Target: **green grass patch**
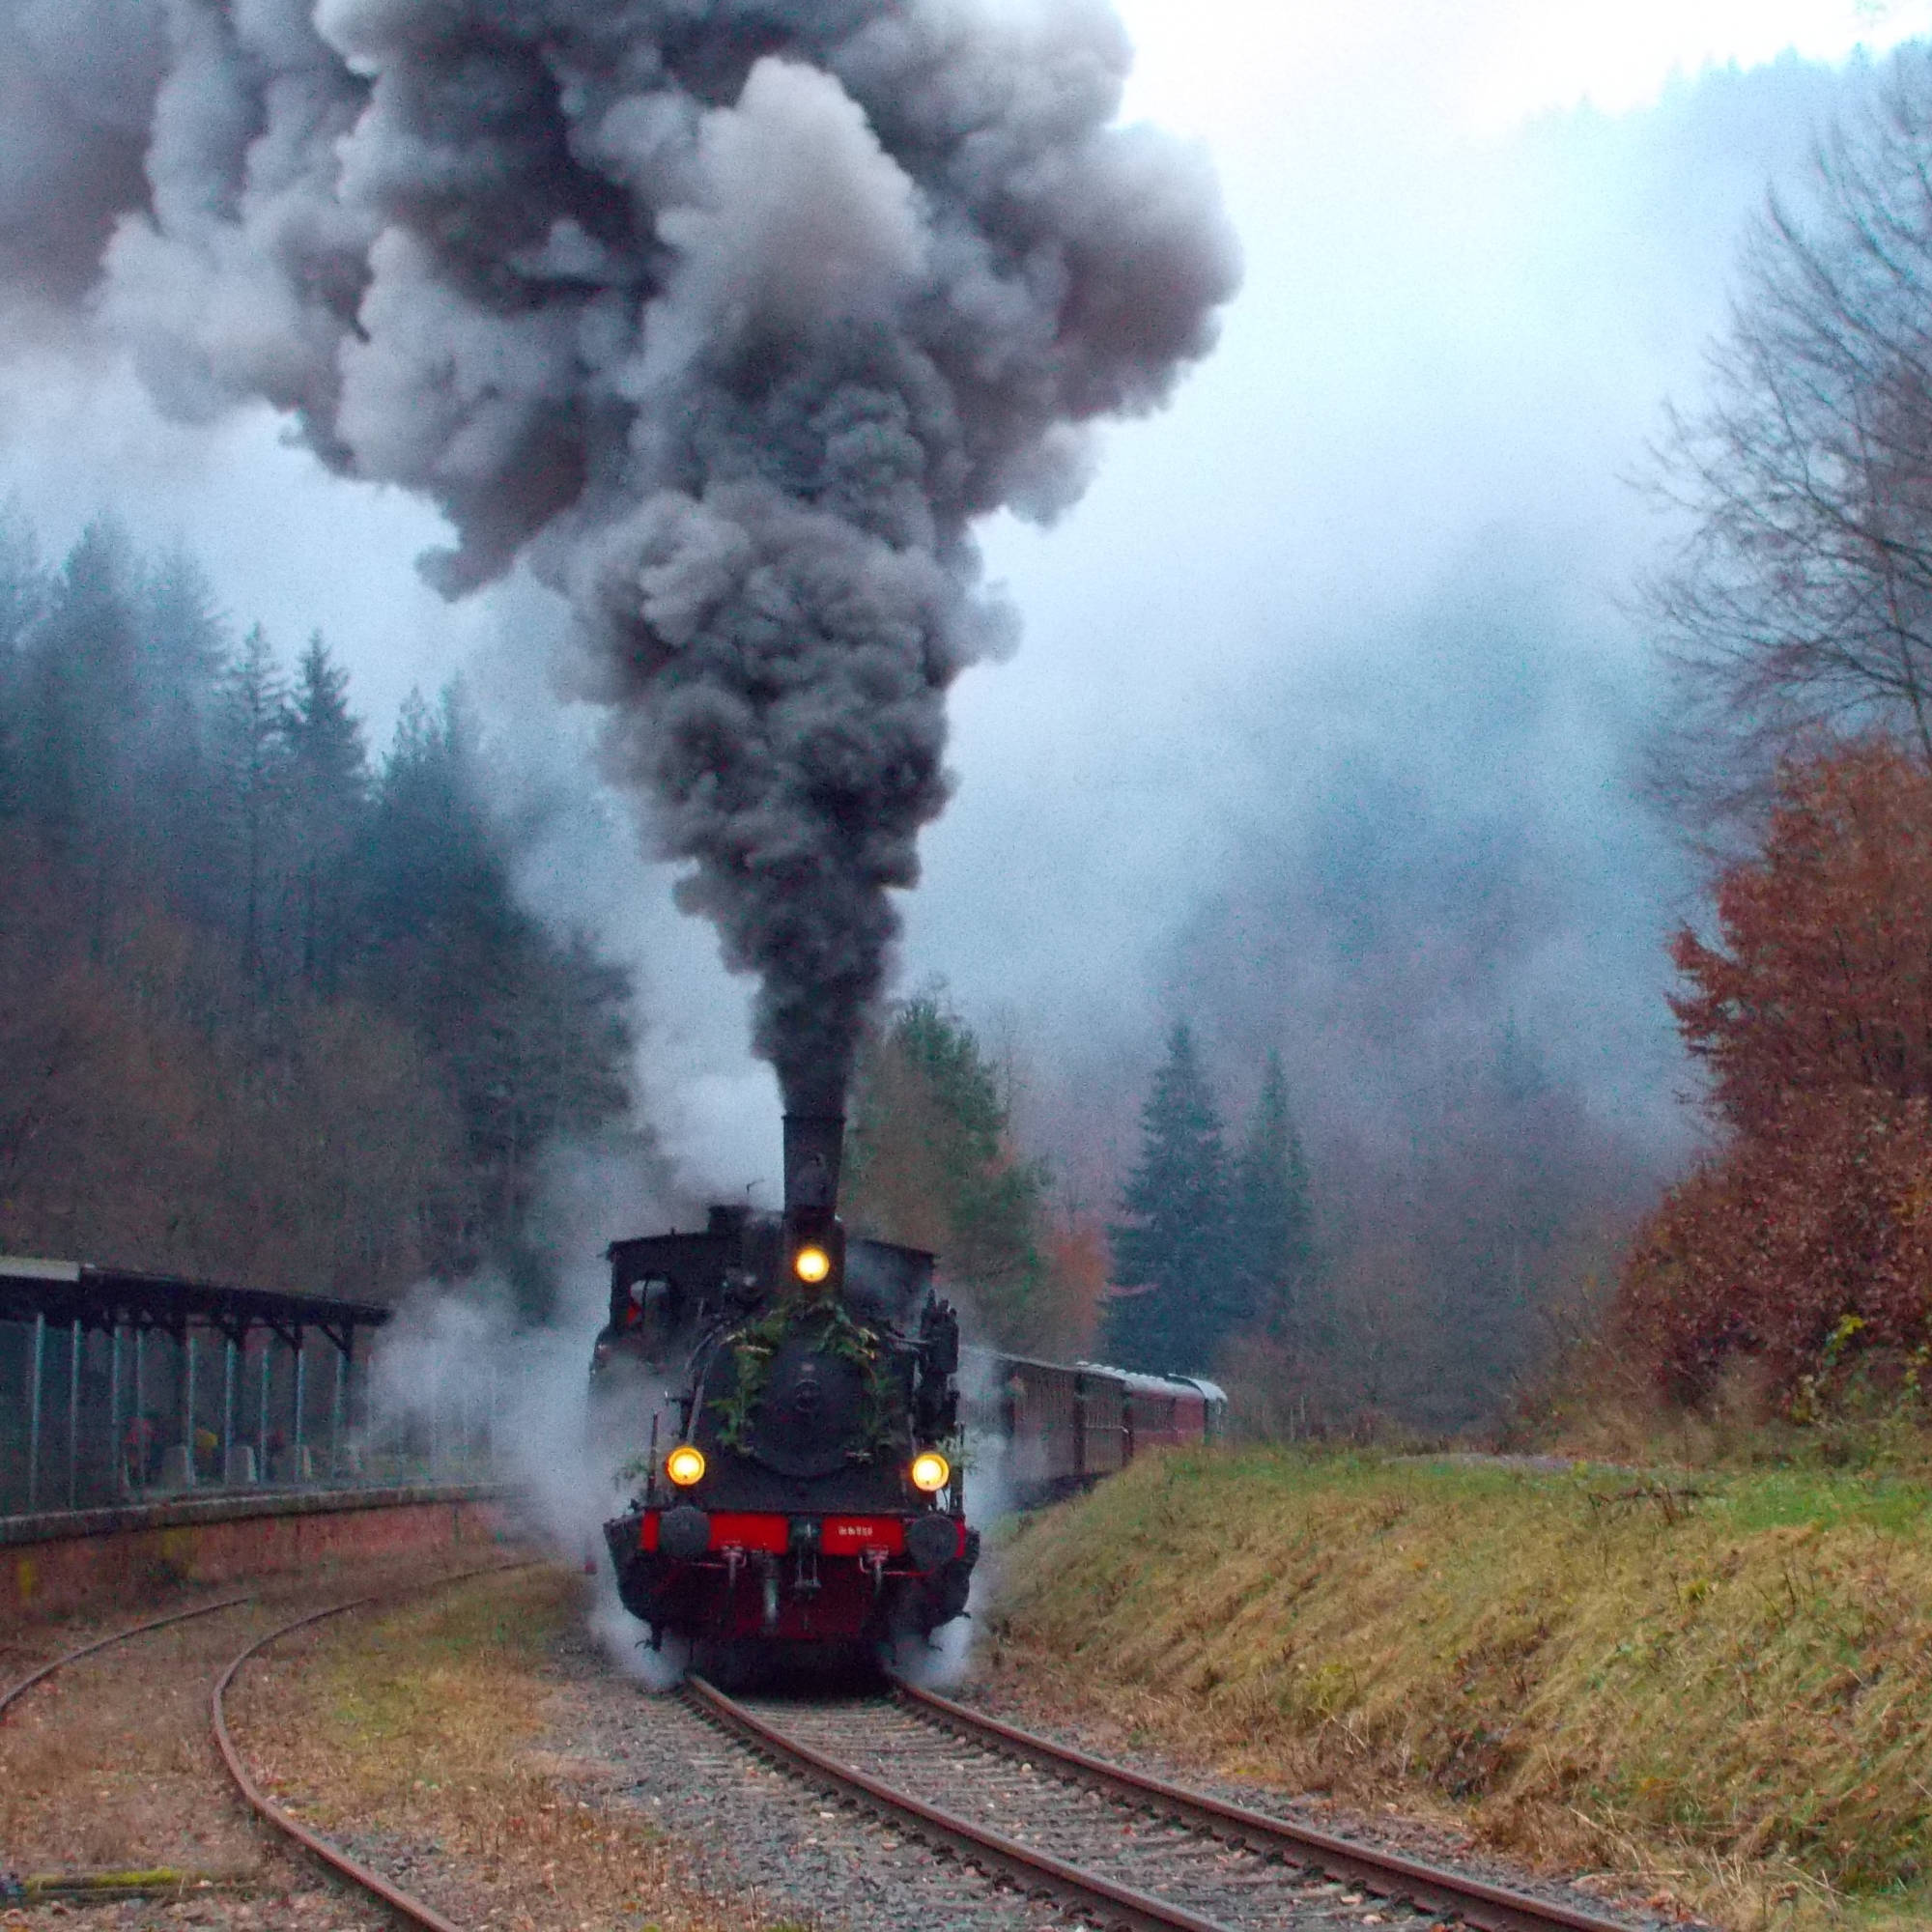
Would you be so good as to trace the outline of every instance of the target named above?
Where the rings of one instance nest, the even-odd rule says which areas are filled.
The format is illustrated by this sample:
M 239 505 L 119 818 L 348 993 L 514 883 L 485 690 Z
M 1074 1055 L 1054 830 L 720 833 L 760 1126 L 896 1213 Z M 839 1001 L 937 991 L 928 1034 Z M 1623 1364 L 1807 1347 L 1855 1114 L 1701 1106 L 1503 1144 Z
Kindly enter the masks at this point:
M 1004 1548 L 1000 1636 L 1127 1722 L 1233 1769 L 1379 1799 L 1392 1781 L 1457 1806 L 1490 1840 L 1537 1857 L 1649 1874 L 1737 1925 L 1932 1923 L 1932 1493 L 1897 1477 L 1780 1469 L 1639 1476 L 1610 1468 L 1544 1473 L 1485 1463 L 1243 1450 L 1151 1457 L 1084 1499 L 1035 1519 Z

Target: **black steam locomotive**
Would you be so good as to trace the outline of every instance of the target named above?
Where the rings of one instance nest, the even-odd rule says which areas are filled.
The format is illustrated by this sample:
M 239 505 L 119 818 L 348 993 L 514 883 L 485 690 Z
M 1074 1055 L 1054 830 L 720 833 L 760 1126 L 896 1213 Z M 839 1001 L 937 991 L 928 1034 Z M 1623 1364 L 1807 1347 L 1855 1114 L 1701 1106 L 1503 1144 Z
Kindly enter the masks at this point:
M 957 1318 L 932 1289 L 932 1255 L 847 1236 L 835 1210 L 843 1123 L 837 1116 L 785 1116 L 783 1213 L 714 1207 L 706 1230 L 612 1243 L 610 1322 L 596 1340 L 592 1370 L 593 1415 L 638 1441 L 636 1501 L 604 1527 L 623 1603 L 659 1643 L 669 1633 L 713 1652 L 871 1645 L 905 1634 L 925 1634 L 964 1611 L 980 1539 L 965 1520 L 959 1438 Z

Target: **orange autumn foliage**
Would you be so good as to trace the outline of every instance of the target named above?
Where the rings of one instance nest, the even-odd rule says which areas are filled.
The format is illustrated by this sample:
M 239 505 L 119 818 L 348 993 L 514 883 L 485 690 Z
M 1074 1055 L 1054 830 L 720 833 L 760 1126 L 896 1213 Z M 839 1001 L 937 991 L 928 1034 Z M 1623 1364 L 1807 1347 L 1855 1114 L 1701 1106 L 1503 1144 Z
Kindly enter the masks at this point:
M 1763 1363 L 1771 1388 L 1789 1397 L 1850 1316 L 1861 1349 L 1914 1350 L 1926 1340 L 1932 1306 L 1932 777 L 1888 743 L 1872 740 L 1787 768 L 1762 855 L 1726 871 L 1717 893 L 1719 946 L 1680 931 L 1671 953 L 1690 989 L 1671 1003 L 1690 1051 L 1711 1070 L 1711 1110 L 1733 1132 L 1727 1148 L 1674 1188 L 1639 1233 L 1620 1286 L 1621 1322 L 1681 1399 L 1707 1393 L 1729 1357 L 1748 1354 Z
M 1110 1260 L 1104 1225 L 1090 1216 L 1075 1213 L 1054 1220 L 1044 1239 L 1051 1276 L 1056 1286 L 1060 1325 L 1070 1349 L 1078 1353 L 1094 1348 L 1109 1280 Z

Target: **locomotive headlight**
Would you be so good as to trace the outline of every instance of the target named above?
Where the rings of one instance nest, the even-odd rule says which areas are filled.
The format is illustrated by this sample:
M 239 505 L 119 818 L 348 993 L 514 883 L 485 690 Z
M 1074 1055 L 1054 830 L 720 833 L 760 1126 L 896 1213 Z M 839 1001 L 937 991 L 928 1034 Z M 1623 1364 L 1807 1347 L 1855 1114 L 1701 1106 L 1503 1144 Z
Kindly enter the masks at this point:
M 946 1487 L 951 1475 L 951 1466 L 947 1457 L 935 1450 L 926 1450 L 920 1453 L 911 1463 L 909 1474 L 915 1488 L 927 1494 L 935 1493 Z
M 825 1248 L 810 1243 L 798 1250 L 793 1261 L 794 1272 L 801 1281 L 813 1286 L 824 1282 L 831 1270 L 831 1258 Z
M 706 1470 L 706 1459 L 700 1450 L 691 1444 L 683 1444 L 673 1449 L 667 1458 L 665 1466 L 667 1475 L 671 1483 L 681 1488 L 689 1488 L 701 1480 Z

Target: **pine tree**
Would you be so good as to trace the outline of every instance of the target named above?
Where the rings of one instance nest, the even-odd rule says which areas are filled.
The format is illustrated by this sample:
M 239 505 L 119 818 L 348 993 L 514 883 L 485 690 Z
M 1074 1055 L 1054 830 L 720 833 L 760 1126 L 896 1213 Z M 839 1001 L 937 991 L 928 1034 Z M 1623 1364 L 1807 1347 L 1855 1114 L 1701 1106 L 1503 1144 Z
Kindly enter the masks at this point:
M 23 780 L 20 767 L 25 738 L 23 694 L 25 648 L 31 630 L 43 610 L 47 588 L 32 526 L 18 509 L 11 504 L 0 508 L 0 821 L 17 815 L 23 804 Z
M 1278 1338 L 1286 1334 L 1312 1261 L 1312 1210 L 1308 1171 L 1301 1142 L 1290 1110 L 1286 1078 L 1278 1052 L 1269 1052 L 1263 1083 L 1234 1172 L 1231 1211 L 1233 1302 L 1226 1312 L 1231 1328 L 1255 1328 Z
M 516 904 L 503 838 L 485 809 L 489 789 L 481 753 L 455 692 L 434 713 L 415 693 L 405 703 L 360 848 L 365 980 L 382 1004 L 429 1044 L 444 1071 L 464 1128 L 467 1190 L 437 1234 L 437 1263 L 447 1271 L 464 1271 L 487 1258 L 509 1274 L 528 1314 L 544 1313 L 554 1286 L 526 1241 L 543 1152 L 564 1135 L 587 1136 L 628 1113 L 631 1046 L 629 975 L 599 960 L 581 937 L 560 943 Z
M 1056 1328 L 1044 1241 L 1047 1174 L 1042 1163 L 1016 1158 L 1010 1146 L 1010 1124 L 996 1070 L 968 1026 L 933 994 L 912 998 L 897 1009 L 884 1038 L 867 1050 L 857 1083 L 845 1200 L 851 1217 L 876 1235 L 933 1250 L 990 1338 L 1009 1348 L 1041 1347 Z
M 485 813 L 470 729 L 453 692 L 438 711 L 413 691 L 404 702 L 365 831 L 359 867 L 363 894 L 361 915 L 384 997 L 443 1046 L 463 1033 L 476 993 L 509 986 L 504 961 L 516 951 L 528 922 L 516 906 L 495 832 Z
M 134 672 L 142 694 L 143 717 L 134 753 L 134 780 L 144 795 L 138 833 L 144 875 L 150 888 L 165 880 L 182 905 L 206 921 L 220 907 L 226 884 L 223 776 L 216 736 L 227 654 L 225 627 L 205 571 L 191 556 L 177 551 L 145 573 L 139 600 Z
M 369 777 L 360 724 L 347 706 L 347 672 L 333 662 L 319 633 L 314 635 L 298 662 L 294 691 L 285 709 L 282 728 L 287 750 L 287 783 L 292 853 L 292 914 L 300 980 L 312 993 L 327 995 L 334 990 L 349 942 L 349 864 L 368 804 Z
M 143 732 L 145 708 L 137 666 L 137 630 L 128 588 L 136 574 L 124 534 L 113 523 L 99 520 L 84 529 L 52 584 L 44 618 L 34 630 L 24 672 L 20 770 L 25 809 L 51 851 L 87 879 L 89 946 L 98 953 L 103 946 L 125 875 L 130 869 L 128 850 L 142 799 L 134 778 L 134 749 Z
M 166 555 L 144 574 L 135 664 L 151 731 L 193 742 L 201 738 L 227 656 L 225 629 L 208 575 L 194 557 L 179 550 Z
M 453 701 L 439 715 L 412 701 L 375 800 L 345 674 L 314 639 L 291 684 L 258 626 L 231 654 L 210 586 L 191 558 L 141 559 L 109 523 L 93 525 L 50 579 L 38 570 L 25 520 L 0 512 L 0 1187 L 20 1239 L 59 1253 L 80 1243 L 149 1265 L 369 1293 L 489 1261 L 505 1268 L 538 1314 L 550 1289 L 530 1219 L 546 1156 L 565 1137 L 601 1138 L 630 1111 L 630 980 L 579 936 L 558 940 L 515 903 L 509 849 L 488 810 L 489 778 Z
M 280 844 L 280 816 L 286 802 L 286 750 L 282 728 L 287 696 L 270 641 L 260 624 L 250 628 L 218 694 L 214 732 L 231 903 L 240 967 L 246 982 L 259 985 L 267 976 L 266 924 L 271 857 Z
M 47 588 L 32 526 L 15 505 L 0 506 L 0 652 L 13 653 L 22 645 L 29 628 L 43 608 Z
M 1143 1151 L 1122 1202 L 1129 1219 L 1110 1231 L 1117 1282 L 1142 1292 L 1112 1298 L 1107 1309 L 1103 1342 L 1109 1357 L 1129 1368 L 1188 1373 L 1208 1370 L 1226 1328 L 1232 1294 L 1229 1228 L 1229 1183 L 1222 1124 L 1186 1023 L 1179 1020 L 1169 1036 L 1168 1054 L 1143 1111 Z

